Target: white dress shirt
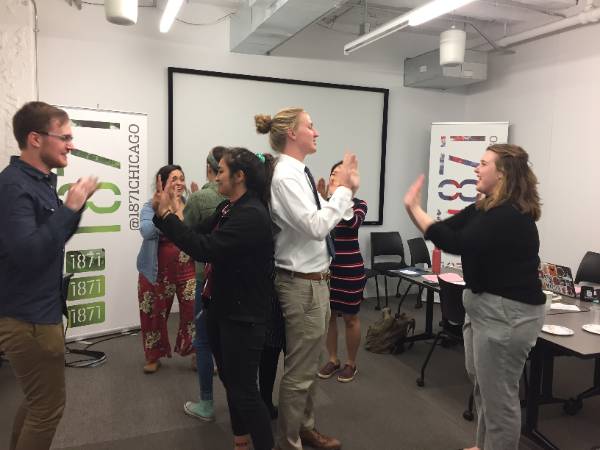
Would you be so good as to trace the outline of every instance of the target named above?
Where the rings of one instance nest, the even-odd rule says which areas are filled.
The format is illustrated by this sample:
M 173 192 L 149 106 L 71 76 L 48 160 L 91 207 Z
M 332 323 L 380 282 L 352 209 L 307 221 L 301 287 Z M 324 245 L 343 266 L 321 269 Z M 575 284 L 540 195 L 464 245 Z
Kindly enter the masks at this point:
M 325 238 L 334 227 L 343 219 L 347 220 L 353 217 L 352 203 L 352 192 L 349 188 L 339 186 L 328 202 L 320 197 L 321 209 L 317 208 L 312 188 L 302 162 L 283 153 L 278 159 L 272 179 L 271 190 L 271 213 L 273 221 L 280 229 L 275 238 L 275 263 L 277 267 L 300 273 L 327 272 L 330 264 Z

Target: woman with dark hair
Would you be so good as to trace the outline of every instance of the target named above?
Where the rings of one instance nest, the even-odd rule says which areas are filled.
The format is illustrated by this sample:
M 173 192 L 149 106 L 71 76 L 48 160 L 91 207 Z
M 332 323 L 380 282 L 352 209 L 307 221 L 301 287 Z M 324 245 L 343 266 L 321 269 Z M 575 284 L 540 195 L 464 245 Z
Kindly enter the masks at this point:
M 421 191 L 425 176 L 420 176 L 405 195 L 404 202 L 408 213 L 415 225 L 439 248 L 449 253 L 461 255 L 464 278 L 466 285 L 463 296 L 466 315 L 463 331 L 467 372 L 473 382 L 478 421 L 475 449 L 494 450 L 516 450 L 519 445 L 521 414 L 519 398 L 519 382 L 528 353 L 534 344 L 543 324 L 545 299 L 538 276 L 539 256 L 539 237 L 535 222 L 540 218 L 541 210 L 536 177 L 529 166 L 528 155 L 520 146 L 500 144 L 488 147 L 475 171 L 477 178 L 476 190 L 481 194 L 477 201 L 457 214 L 441 222 L 435 222 L 421 207 Z
M 328 379 L 337 373 L 337 381 L 344 383 L 352 382 L 358 372 L 356 362 L 356 358 L 361 339 L 360 322 L 358 315 L 363 297 L 363 292 L 366 282 L 363 259 L 360 250 L 358 236 L 358 231 L 364 220 L 367 212 L 367 206 L 366 202 L 355 197 L 353 201 L 353 214 L 351 218 L 341 220 L 332 231 L 335 254 L 330 266 L 330 306 L 332 312 L 330 316 L 326 342 L 329 360 L 318 372 L 318 376 L 323 379 Z M 347 360 L 342 368 L 337 353 L 337 343 L 338 339 L 337 320 L 338 316 L 342 316 L 345 324 L 345 336 L 347 352 Z M 341 161 L 332 166 L 327 190 L 324 186 L 324 181 L 319 180 L 319 186 L 323 186 L 323 197 L 329 198 L 338 186 L 336 176 L 342 163 Z
M 174 351 L 185 357 L 195 352 L 192 344 L 194 325 L 193 307 L 196 281 L 193 261 L 170 240 L 161 233 L 152 222 L 153 212 L 151 199 L 142 207 L 140 230 L 143 240 L 137 259 L 137 268 L 139 273 L 138 286 L 138 296 L 140 312 L 140 320 L 146 363 L 144 367 L 144 373 L 155 373 L 160 366 L 160 357 L 171 357 L 171 349 L 168 336 L 167 321 L 176 293 L 179 304 L 180 318 L 179 328 Z M 185 188 L 185 177 L 180 165 L 168 165 L 159 169 L 156 178 L 158 187 L 162 188 L 168 181 L 173 188 L 174 202 L 183 210 Z
M 209 343 L 217 364 L 219 375 L 226 390 L 236 450 L 249 449 L 251 436 L 254 450 L 271 450 L 274 444 L 268 411 L 260 396 L 257 385 L 257 374 L 265 338 L 267 318 L 270 312 L 273 290 L 273 243 L 271 221 L 267 208 L 273 161 L 270 155 L 256 155 L 243 148 L 233 148 L 225 151 L 219 163 L 219 172 L 216 178 L 219 192 L 229 199 L 218 205 L 215 214 L 193 229 L 185 225 L 180 219 L 175 186 L 169 182 L 162 190 L 158 184 L 153 203 L 155 214 L 153 221 L 160 230 L 195 259 L 206 263 L 204 288 L 202 294 L 206 312 Z
M 196 285 L 194 310 L 195 324 L 195 335 L 193 343 L 196 353 L 196 360 L 192 361 L 193 367 L 197 370 L 200 389 L 200 399 L 196 402 L 189 401 L 184 404 L 184 412 L 189 415 L 204 421 L 214 421 L 213 388 L 213 374 L 214 370 L 212 353 L 209 346 L 206 322 L 206 316 L 203 312 L 201 296 L 204 276 L 204 264 L 196 261 Z M 192 193 L 189 197 L 184 208 L 184 223 L 193 229 L 207 218 L 213 215 L 217 206 L 226 198 L 218 192 L 218 187 L 215 180 L 219 169 L 219 162 L 226 148 L 221 146 L 217 146 L 210 150 L 206 160 L 206 175 L 207 181 L 202 188 Z

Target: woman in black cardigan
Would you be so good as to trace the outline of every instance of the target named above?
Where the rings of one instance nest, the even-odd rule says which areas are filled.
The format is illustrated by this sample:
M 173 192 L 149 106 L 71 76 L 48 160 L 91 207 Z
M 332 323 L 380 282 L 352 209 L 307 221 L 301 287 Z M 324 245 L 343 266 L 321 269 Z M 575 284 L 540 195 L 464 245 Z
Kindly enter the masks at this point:
M 192 230 L 182 223 L 182 211 L 177 210 L 170 184 L 155 193 L 153 205 L 155 211 L 154 224 L 174 243 L 197 261 L 206 262 L 205 277 L 206 281 L 202 295 L 206 306 L 209 343 L 214 355 L 220 377 L 226 389 L 234 440 L 234 449 L 240 450 L 249 448 L 249 434 L 255 450 L 271 450 L 274 444 L 268 411 L 259 394 L 257 386 L 257 373 L 265 337 L 266 323 L 274 291 L 272 278 L 274 249 L 271 221 L 267 208 L 272 159 L 269 155 L 257 155 L 243 148 L 233 148 L 225 151 L 219 163 L 219 170 L 216 180 L 219 192 L 229 199 L 218 206 L 214 215 Z
M 541 214 L 536 178 L 529 166 L 527 153 L 519 146 L 503 144 L 489 146 L 475 171 L 477 178 L 476 190 L 481 194 L 477 201 L 452 217 L 437 223 L 421 208 L 420 193 L 424 180 L 423 175 L 411 186 L 404 199 L 407 211 L 415 224 L 436 246 L 449 253 L 461 255 L 465 284 L 463 303 L 467 314 L 463 329 L 466 367 L 474 385 L 474 395 L 478 416 L 478 423 L 475 449 L 490 450 L 518 450 L 521 421 L 520 417 L 519 380 L 528 354 L 535 342 L 543 324 L 545 299 L 538 276 L 539 256 L 539 238 L 536 223 Z

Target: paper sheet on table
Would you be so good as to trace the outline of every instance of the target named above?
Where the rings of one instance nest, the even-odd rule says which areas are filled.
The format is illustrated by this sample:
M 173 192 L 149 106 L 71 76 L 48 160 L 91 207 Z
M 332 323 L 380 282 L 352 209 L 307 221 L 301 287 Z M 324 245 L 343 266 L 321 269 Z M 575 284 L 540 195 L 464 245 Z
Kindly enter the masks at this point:
M 401 269 L 397 270 L 393 270 L 392 272 L 396 272 L 401 273 L 405 275 L 414 276 L 420 275 L 422 273 L 409 269 Z
M 438 276 L 436 275 L 423 275 L 423 279 L 428 282 L 437 284 L 438 282 Z
M 451 272 L 447 272 L 449 273 L 442 273 L 438 276 L 442 279 L 447 282 L 458 284 L 464 284 L 464 280 L 463 279 L 459 274 Z
M 438 275 L 427 275 L 423 275 L 423 279 L 428 282 L 433 283 L 438 283 L 438 276 L 442 279 L 447 282 L 458 284 L 464 284 L 464 280 L 459 274 L 451 272 L 446 273 L 442 273 Z
M 403 274 L 405 275 L 412 276 L 417 276 L 422 275 L 427 273 L 431 273 L 427 270 L 419 267 L 411 266 L 409 266 L 402 269 L 392 270 L 391 269 L 390 272 Z
M 574 311 L 580 311 L 580 309 L 578 306 L 574 305 L 557 302 L 558 303 L 552 303 L 551 308 L 553 310 Z

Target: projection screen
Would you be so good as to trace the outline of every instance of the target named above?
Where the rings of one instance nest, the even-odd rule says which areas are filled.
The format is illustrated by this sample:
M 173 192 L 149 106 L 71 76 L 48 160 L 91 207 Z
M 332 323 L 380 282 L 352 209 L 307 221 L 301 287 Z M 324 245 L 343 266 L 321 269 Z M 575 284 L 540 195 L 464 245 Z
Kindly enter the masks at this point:
M 317 141 L 317 153 L 307 157 L 305 161 L 316 178 L 329 176 L 331 166 L 342 158 L 345 151 L 357 153 L 362 184 L 356 196 L 366 201 L 368 208 L 365 224 L 380 225 L 383 221 L 385 166 L 389 89 L 303 81 L 168 67 L 169 132 L 169 162 L 181 165 L 188 181 L 194 180 L 201 186 L 205 180 L 205 162 L 208 151 L 216 145 L 245 147 L 254 152 L 275 153 L 269 146 L 268 136 L 256 134 L 253 115 L 261 113 L 273 115 L 280 109 L 291 106 L 300 106 L 309 113 L 320 135 Z

